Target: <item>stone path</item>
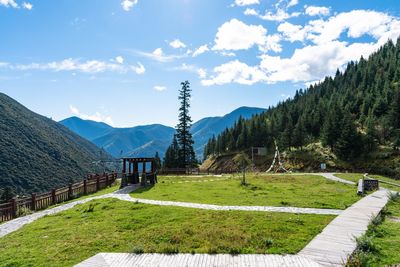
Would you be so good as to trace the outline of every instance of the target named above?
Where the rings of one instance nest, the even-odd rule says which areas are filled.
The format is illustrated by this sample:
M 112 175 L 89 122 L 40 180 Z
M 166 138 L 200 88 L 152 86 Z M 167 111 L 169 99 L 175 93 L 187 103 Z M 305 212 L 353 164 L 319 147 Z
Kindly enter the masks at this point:
M 354 185 L 357 184 L 351 181 L 346 180 L 335 176 L 334 173 L 312 173 L 310 174 L 321 176 L 326 178 L 327 179 L 343 183 L 351 185 Z
M 79 267 L 119 267 L 126 266 L 145 267 L 149 266 L 154 267 L 158 266 L 159 267 L 165 266 L 166 267 L 186 267 L 190 266 L 203 267 L 207 267 L 211 266 L 216 267 L 240 266 L 255 267 L 319 267 L 320 265 L 305 257 L 294 255 L 270 255 L 250 254 L 233 256 L 228 254 L 218 254 L 214 255 L 206 254 L 176 254 L 172 255 L 160 254 L 141 254 L 119 253 L 100 253 L 95 256 L 74 266 Z
M 287 207 L 265 206 L 227 206 L 208 204 L 203 204 L 186 202 L 166 201 L 155 200 L 134 198 L 127 194 L 122 194 L 114 197 L 125 201 L 136 202 L 146 204 L 166 206 L 175 206 L 180 207 L 201 209 L 227 211 L 227 210 L 246 211 L 252 211 L 275 212 L 291 213 L 308 214 L 331 215 L 337 215 L 341 214 L 344 210 L 332 209 L 304 208 L 294 207 Z
M 352 254 L 356 247 L 356 238 L 357 238 L 364 234 L 372 218 L 378 215 L 381 210 L 386 204 L 389 198 L 389 191 L 385 189 L 381 189 L 363 198 L 344 211 L 337 217 L 318 235 L 297 255 L 306 257 L 314 261 L 319 263 L 323 266 L 342 266 L 346 263 L 348 256 Z

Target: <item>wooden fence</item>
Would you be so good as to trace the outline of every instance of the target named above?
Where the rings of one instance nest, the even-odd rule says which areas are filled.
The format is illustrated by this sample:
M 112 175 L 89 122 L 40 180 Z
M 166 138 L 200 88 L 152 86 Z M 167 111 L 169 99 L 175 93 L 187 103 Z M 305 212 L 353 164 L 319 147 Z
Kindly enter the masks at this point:
M 14 198 L 7 203 L 0 204 L 0 222 L 2 222 L 10 220 L 20 216 L 26 213 L 26 210 L 35 211 L 45 209 L 50 206 L 60 203 L 85 195 L 93 193 L 112 185 L 117 178 L 117 173 L 110 173 L 112 174 L 93 175 L 89 175 L 88 179 L 82 181 L 59 189 L 54 189 L 50 192 L 39 194 L 34 193 L 29 197 L 18 199 Z

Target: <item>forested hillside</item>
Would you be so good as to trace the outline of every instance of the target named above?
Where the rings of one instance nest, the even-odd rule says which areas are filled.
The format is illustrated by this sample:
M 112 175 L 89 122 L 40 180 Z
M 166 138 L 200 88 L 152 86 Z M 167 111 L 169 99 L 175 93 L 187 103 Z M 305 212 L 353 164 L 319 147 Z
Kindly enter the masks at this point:
M 397 155 L 400 144 L 400 37 L 395 45 L 391 40 L 367 59 L 362 58 L 357 62 L 350 62 L 343 72 L 337 71 L 335 77 L 327 77 L 321 82 L 311 86 L 307 89 L 297 91 L 294 97 L 273 107 L 249 120 L 239 120 L 234 127 L 226 130 L 215 138 L 210 139 L 205 149 L 205 155 L 218 155 L 248 149 L 252 146 L 265 146 L 273 150 L 274 139 L 278 143 L 281 150 L 291 151 L 300 150 L 308 144 L 321 142 L 323 146 L 330 149 L 340 160 L 349 162 L 356 161 L 377 151 L 385 151 L 387 157 Z M 386 171 L 393 175 L 400 175 L 400 169 L 398 165 Z
M 0 189 L 3 190 L 7 187 L 18 193 L 41 192 L 66 185 L 72 180 L 82 180 L 88 173 L 94 169 L 93 161 L 98 160 L 100 153 L 100 149 L 93 144 L 72 132 L 60 124 L 29 110 L 11 98 L 5 95 L 0 93 Z M 107 156 L 103 153 L 103 157 Z

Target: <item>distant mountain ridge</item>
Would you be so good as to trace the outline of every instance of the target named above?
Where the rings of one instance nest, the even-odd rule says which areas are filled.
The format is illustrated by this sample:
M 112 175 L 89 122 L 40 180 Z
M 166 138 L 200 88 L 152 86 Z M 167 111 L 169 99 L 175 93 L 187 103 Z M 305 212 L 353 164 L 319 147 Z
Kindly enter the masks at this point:
M 115 157 L 126 156 L 153 156 L 158 152 L 162 158 L 165 151 L 170 144 L 175 132 L 175 128 L 159 124 L 146 125 L 127 128 L 114 128 L 104 123 L 85 120 L 75 117 L 71 117 L 59 122 L 74 132 L 91 141 L 99 147 L 104 149 Z M 250 107 L 241 107 L 224 116 L 210 117 L 204 118 L 194 123 L 191 129 L 195 144 L 194 145 L 197 156 L 201 158 L 203 154 L 203 148 L 209 138 L 220 133 L 226 128 L 232 127 L 237 120 L 241 117 L 248 119 L 254 115 L 262 113 L 266 109 Z
M 42 192 L 67 185 L 71 181 L 75 181 L 82 180 L 88 173 L 92 172 L 94 167 L 92 163 L 99 159 L 100 149 L 85 139 L 71 131 L 66 127 L 52 120 L 31 111 L 13 99 L 4 94 L 0 93 L 0 191 L 6 187 L 11 187 L 18 193 Z

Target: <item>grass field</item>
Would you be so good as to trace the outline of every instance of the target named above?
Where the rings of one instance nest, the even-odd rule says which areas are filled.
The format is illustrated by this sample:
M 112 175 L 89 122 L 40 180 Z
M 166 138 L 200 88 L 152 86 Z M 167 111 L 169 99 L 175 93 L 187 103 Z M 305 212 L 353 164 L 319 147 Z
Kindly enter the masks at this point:
M 363 176 L 365 174 L 357 173 L 337 173 L 339 174 L 334 174 L 338 177 L 347 180 L 352 181 L 357 183 Z M 400 180 L 397 180 L 389 178 L 384 176 L 378 175 L 369 175 L 369 177 L 374 178 L 392 183 L 399 184 L 400 186 Z M 392 190 L 396 191 L 400 191 L 400 187 L 388 184 L 382 183 L 380 183 L 380 186 Z
M 210 204 L 227 205 L 251 205 L 274 206 L 289 206 L 302 207 L 325 208 L 343 209 L 360 199 L 357 195 L 355 186 L 348 185 L 328 180 L 322 177 L 311 175 L 282 175 L 248 174 L 247 179 L 248 185 L 241 185 L 239 176 L 230 180 L 207 182 L 169 183 L 175 179 L 170 176 L 159 176 L 159 183 L 152 187 L 143 188 L 131 193 L 132 197 L 149 199 L 190 202 Z M 202 180 L 211 178 L 197 178 Z M 181 177 L 175 180 L 180 181 Z
M 179 252 L 196 253 L 296 253 L 302 248 L 332 220 L 335 216 L 313 215 L 303 215 L 284 213 L 275 213 L 232 211 L 214 211 L 140 204 L 112 199 L 104 199 L 93 201 L 58 214 L 45 217 L 24 227 L 20 230 L 0 239 L 0 266 L 70 266 L 79 262 L 100 252 L 152 252 L 175 253 Z
M 400 196 L 388 203 L 384 212 L 384 218 L 383 223 L 379 221 L 371 224 L 367 233 L 359 241 L 359 247 L 355 257 L 356 261 L 364 264 L 361 266 L 398 266 L 395 264 L 400 264 L 400 220 Z M 357 267 L 357 264 L 353 265 Z

